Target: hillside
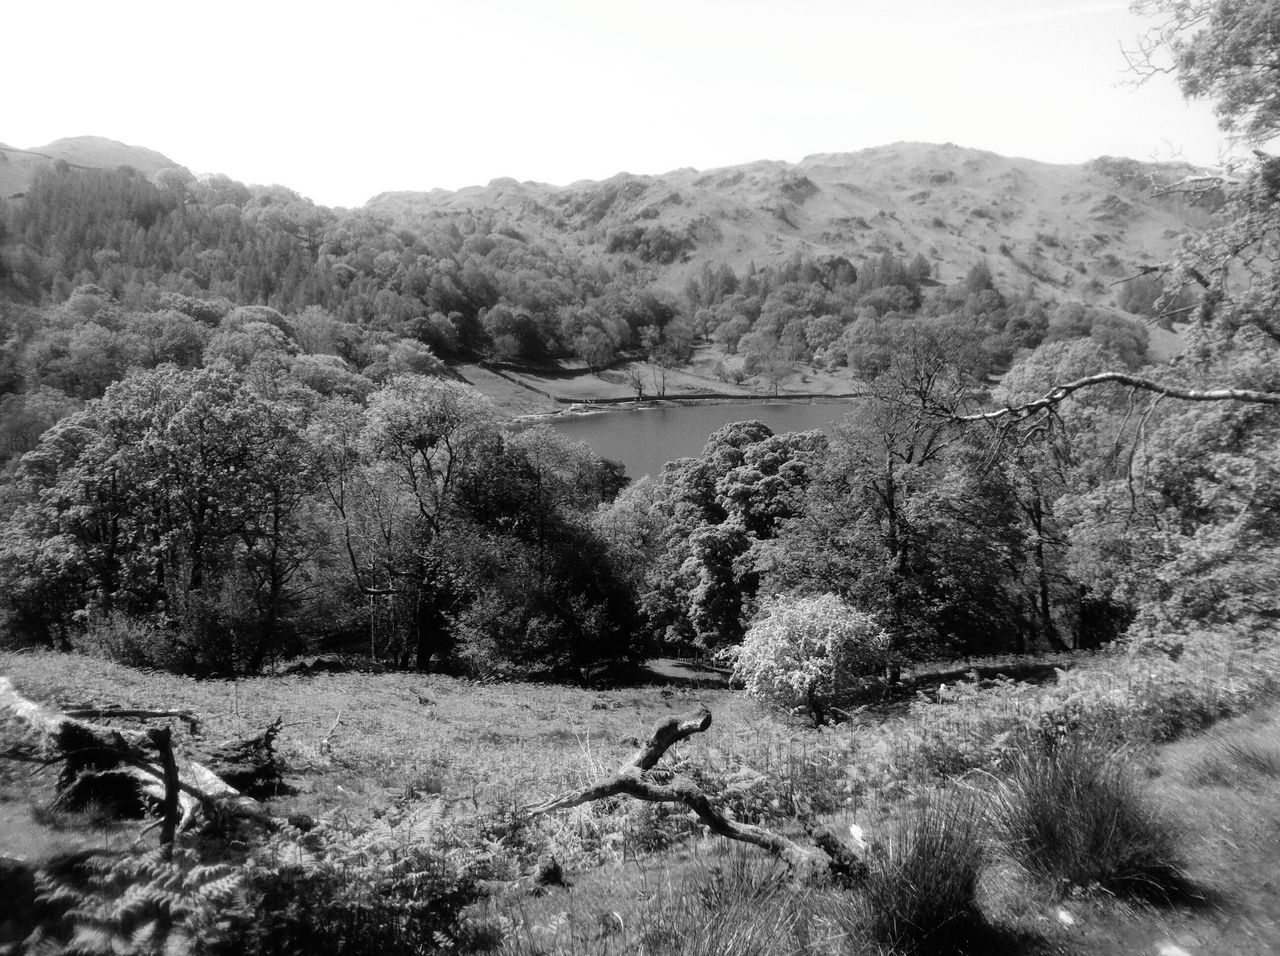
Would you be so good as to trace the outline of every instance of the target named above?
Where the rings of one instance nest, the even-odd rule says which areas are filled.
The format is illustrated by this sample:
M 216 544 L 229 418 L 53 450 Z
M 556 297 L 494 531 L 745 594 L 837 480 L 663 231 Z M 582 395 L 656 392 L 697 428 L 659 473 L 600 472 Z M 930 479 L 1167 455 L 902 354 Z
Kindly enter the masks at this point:
M 707 171 L 680 169 L 658 176 L 619 175 L 602 182 L 579 182 L 563 187 L 504 179 L 458 191 L 396 192 L 377 195 L 364 207 L 409 224 L 481 214 L 493 217 L 493 229 L 512 228 L 530 240 L 550 241 L 578 252 L 585 259 L 613 264 L 637 257 L 659 287 L 676 292 L 706 264 L 724 264 L 737 271 L 779 263 L 798 252 L 811 257 L 841 256 L 855 262 L 885 251 L 910 255 L 921 252 L 935 265 L 938 280 L 952 282 L 985 257 L 998 280 L 1019 289 L 1032 285 L 1054 297 L 1109 301 L 1107 282 L 1131 274 L 1138 265 L 1164 259 L 1187 228 L 1203 227 L 1207 214 L 1173 197 L 1152 197 L 1151 181 L 1178 179 L 1193 170 L 1180 164 L 1146 164 L 1126 159 L 1102 158 L 1080 165 L 1055 165 L 946 144 L 899 143 L 852 153 L 812 155 L 795 164 L 767 161 Z
M 74 167 L 112 169 L 122 166 L 130 166 L 140 171 L 153 182 L 159 172 L 171 168 L 189 177 L 189 171 L 157 151 L 97 136 L 80 136 L 59 139 L 47 145 L 30 149 L 19 149 L 0 143 L 0 198 L 9 198 L 25 192 L 39 171 L 61 160 Z

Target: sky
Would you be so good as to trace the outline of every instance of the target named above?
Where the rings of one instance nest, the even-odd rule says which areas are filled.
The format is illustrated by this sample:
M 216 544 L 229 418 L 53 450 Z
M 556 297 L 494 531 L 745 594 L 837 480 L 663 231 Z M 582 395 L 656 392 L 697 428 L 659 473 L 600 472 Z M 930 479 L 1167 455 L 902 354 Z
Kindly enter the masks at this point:
M 946 142 L 1044 161 L 1071 163 L 1105 155 L 1214 164 L 1225 150 L 1207 103 L 1186 104 L 1169 76 L 1132 89 L 1121 52 L 1144 28 L 1125 0 L 590 0 L 362 0 L 344 3 L 224 0 L 218 3 L 65 0 L 6 8 L 3 66 L 9 93 L 0 109 L 0 142 L 28 150 L 65 136 L 98 135 L 157 150 L 196 173 L 223 173 L 247 183 L 281 183 L 326 206 L 357 206 L 384 190 L 457 189 L 503 176 L 559 184 L 628 172 L 653 175 L 680 167 L 711 168 L 764 159 L 796 161 L 811 153 L 851 151 L 898 141 Z

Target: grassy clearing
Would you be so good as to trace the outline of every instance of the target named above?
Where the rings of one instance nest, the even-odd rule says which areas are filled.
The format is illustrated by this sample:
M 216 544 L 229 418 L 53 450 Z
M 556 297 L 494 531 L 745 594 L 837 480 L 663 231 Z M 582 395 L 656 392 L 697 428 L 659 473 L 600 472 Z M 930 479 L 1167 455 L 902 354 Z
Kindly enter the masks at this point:
M 579 362 L 563 361 L 547 367 L 506 368 L 501 376 L 475 366 L 463 366 L 460 372 L 505 411 L 526 414 L 540 410 L 540 402 L 556 403 L 544 397 L 551 394 L 560 402 L 604 400 L 625 401 L 633 399 L 636 393 L 627 372 L 638 374 L 645 387 L 645 397 L 651 400 L 659 397 L 650 366 L 643 361 L 629 361 L 599 372 L 592 372 Z M 774 397 L 774 387 L 759 376 L 752 376 L 737 384 L 717 378 L 715 366 L 723 361 L 735 366 L 741 366 L 741 359 L 726 355 L 721 347 L 700 344 L 687 365 L 666 370 L 664 389 L 666 400 L 678 400 L 687 395 L 719 395 L 729 397 Z M 854 381 L 847 370 L 832 372 L 797 365 L 793 373 L 779 384 L 777 397 L 785 398 L 789 395 L 841 395 L 857 391 L 860 383 Z M 524 389 L 512 382 L 524 382 L 530 388 Z
M 435 675 L 346 673 L 223 681 L 202 681 L 133 669 L 103 661 L 68 655 L 37 653 L 0 655 L 0 667 L 26 696 L 62 707 L 115 704 L 135 708 L 183 706 L 202 716 L 201 745 L 256 731 L 280 716 L 286 724 L 278 745 L 306 791 L 288 809 L 323 812 L 394 801 L 409 792 L 439 796 L 452 807 L 475 804 L 508 805 L 579 784 L 606 767 L 613 768 L 635 749 L 630 740 L 647 734 L 654 721 L 704 700 L 716 711 L 718 725 L 709 736 L 712 746 L 731 749 L 737 745 L 730 728 L 744 726 L 752 705 L 727 692 L 632 689 L 602 692 L 548 685 L 484 684 Z
M 1133 859 L 1180 862 L 1197 883 L 1213 889 L 1231 881 L 1226 851 L 1205 849 L 1238 824 L 1218 810 L 1233 805 L 1243 821 L 1269 820 L 1280 857 L 1280 805 L 1266 784 L 1280 765 L 1280 748 L 1267 745 L 1274 727 L 1221 723 L 1275 693 L 1276 653 L 1244 650 L 1206 636 L 1185 642 L 1178 662 L 1163 655 L 1101 654 L 1039 687 L 993 677 L 946 683 L 893 708 L 867 708 L 849 724 L 817 731 L 761 711 L 740 695 L 723 689 L 627 688 L 603 691 L 521 684 L 480 684 L 427 674 L 345 674 L 198 682 L 59 654 L 0 655 L 0 667 L 24 694 L 50 703 L 189 708 L 205 716 L 196 748 L 285 719 L 280 748 L 300 793 L 273 801 L 277 813 L 310 812 L 327 819 L 326 852 L 347 852 L 341 872 L 358 882 L 385 868 L 388 848 L 445 847 L 458 872 L 486 881 L 513 881 L 549 852 L 565 866 L 573 886 L 537 896 L 512 883 L 472 907 L 457 944 L 474 951 L 513 953 L 668 953 L 1035 952 L 1108 925 L 1114 934 L 1147 934 L 1129 950 L 1081 949 L 1090 952 L 1143 952 L 1176 916 L 1145 917 L 1141 901 L 1123 909 L 1101 888 L 1143 887 L 1181 870 L 1134 866 Z M 616 798 L 530 821 L 512 808 L 615 770 L 659 717 L 691 709 L 704 701 L 716 715 L 710 732 L 685 742 L 669 759 L 745 820 L 792 831 L 809 819 L 843 830 L 856 821 L 883 847 L 865 889 L 797 888 L 780 879 L 770 859 L 703 838 L 684 813 Z M 1008 798 L 1023 774 L 1016 802 L 1025 817 L 1043 822 L 1081 793 L 1080 821 L 1055 838 L 1069 849 L 1036 880 L 1002 863 L 1000 842 L 1025 849 L 1027 829 L 993 828 L 972 809 L 991 795 L 983 780 L 1004 779 Z M 1133 764 L 1161 770 L 1154 778 L 1086 784 L 1082 760 L 1055 777 L 1035 760 L 1034 741 L 1083 739 L 1130 743 Z M 7 774 L 0 798 L 32 831 L 35 793 Z M 1062 858 L 1099 855 L 1098 846 L 1125 883 L 1091 869 L 1062 878 Z M 1142 815 L 1138 791 L 1151 788 L 1180 824 Z M 288 836 L 271 852 L 316 856 L 299 837 Z M 1066 928 L 1052 918 L 1057 906 L 1069 906 L 1083 925 Z M 1187 916 L 1205 936 L 1219 926 L 1208 916 Z M 12 828 L 0 827 L 0 853 L 14 852 Z M 1211 736 L 1186 734 L 1218 721 Z M 1152 742 L 1187 737 L 1158 751 Z M 1117 836 L 1147 832 L 1147 842 Z

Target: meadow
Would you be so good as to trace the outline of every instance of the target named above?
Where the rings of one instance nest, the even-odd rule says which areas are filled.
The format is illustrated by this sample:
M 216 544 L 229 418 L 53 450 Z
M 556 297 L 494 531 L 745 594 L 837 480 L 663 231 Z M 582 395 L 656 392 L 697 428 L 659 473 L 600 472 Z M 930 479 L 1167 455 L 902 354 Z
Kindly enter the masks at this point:
M 52 705 L 187 709 L 200 716 L 199 734 L 184 741 L 192 753 L 283 719 L 277 747 L 289 791 L 268 800 L 272 812 L 323 821 L 309 834 L 289 831 L 246 850 L 246 836 L 198 839 L 191 849 L 203 861 L 262 867 L 261 852 L 338 866 L 328 877 L 370 886 L 410 855 L 428 848 L 446 861 L 457 918 L 423 940 L 403 924 L 392 934 L 404 952 L 562 953 L 1137 952 L 1168 942 L 1187 951 L 1265 952 L 1278 941 L 1261 890 L 1280 839 L 1280 803 L 1266 784 L 1280 773 L 1280 746 L 1274 744 L 1276 651 L 1205 633 L 1185 641 L 1178 657 L 1120 649 L 1078 660 L 1044 684 L 973 675 L 920 690 L 914 698 L 864 707 L 847 723 L 815 730 L 724 688 L 658 684 L 597 690 L 522 683 L 486 683 L 415 673 L 335 673 L 202 682 L 67 654 L 7 653 L 0 668 L 27 697 Z M 796 884 L 767 854 L 711 836 L 672 806 L 613 798 L 534 818 L 521 808 L 608 775 L 632 754 L 656 721 L 701 704 L 713 711 L 713 725 L 668 753 L 666 764 L 691 777 L 738 819 L 798 835 L 816 821 L 844 834 L 856 823 L 872 845 L 870 879 L 857 887 Z M 155 843 L 139 826 L 47 811 L 52 782 L 10 762 L 3 771 L 0 854 L 53 861 L 84 847 L 142 850 Z M 1083 819 L 1100 814 L 1107 837 L 1087 852 L 1093 869 L 1074 871 L 1060 837 L 1037 864 L 1018 857 L 1038 799 L 1054 818 L 1084 792 Z M 1081 745 L 1045 796 L 1046 764 L 1031 767 L 1032 793 L 1016 791 L 1020 766 L 1070 752 L 1069 743 Z M 552 858 L 561 872 L 544 888 L 530 874 Z M 1023 810 L 1022 837 L 1010 836 L 1010 807 Z M 982 665 L 981 673 L 1015 672 L 1013 659 Z M 1115 840 L 1136 829 L 1138 847 Z M 446 911 L 438 893 L 427 912 Z

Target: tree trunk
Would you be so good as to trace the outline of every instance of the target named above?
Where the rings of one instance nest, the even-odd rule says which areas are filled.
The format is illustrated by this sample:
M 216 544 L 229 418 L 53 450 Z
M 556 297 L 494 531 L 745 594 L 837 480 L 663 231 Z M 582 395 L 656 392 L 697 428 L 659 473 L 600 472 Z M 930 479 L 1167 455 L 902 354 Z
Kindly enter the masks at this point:
M 1049 580 L 1045 557 L 1043 524 L 1044 520 L 1043 503 L 1038 493 L 1034 499 L 1032 509 L 1032 523 L 1036 535 L 1034 553 L 1037 575 L 1038 605 L 1037 609 L 1042 630 L 1051 648 L 1055 651 L 1065 651 L 1069 649 L 1060 637 L 1053 619 L 1050 597 Z
M 816 681 L 809 683 L 806 694 L 807 704 L 809 708 L 811 717 L 815 728 L 822 727 L 826 722 L 826 714 L 825 709 L 821 702 L 816 695 Z

